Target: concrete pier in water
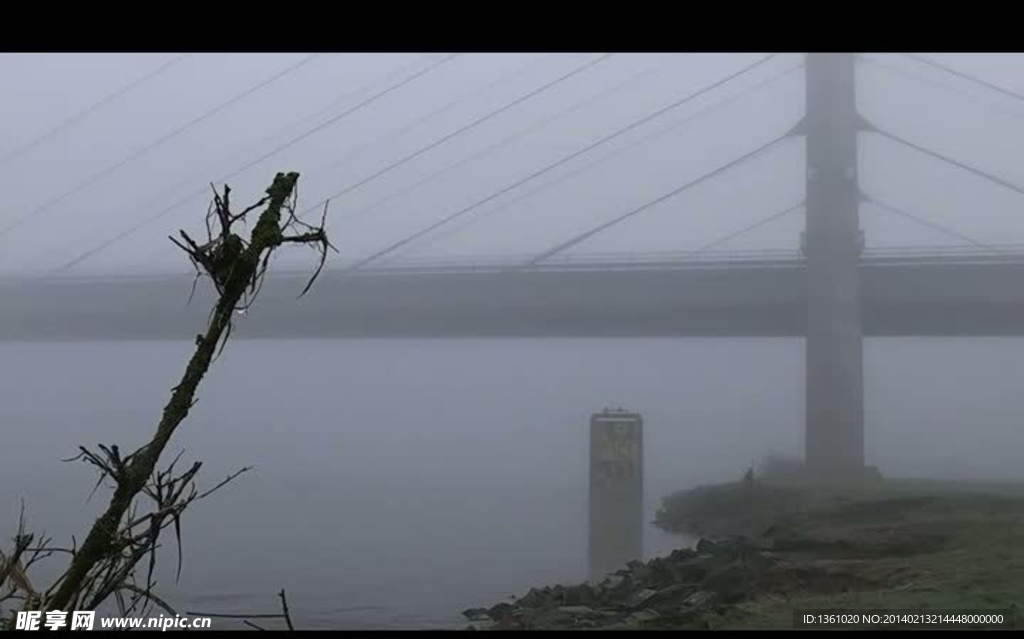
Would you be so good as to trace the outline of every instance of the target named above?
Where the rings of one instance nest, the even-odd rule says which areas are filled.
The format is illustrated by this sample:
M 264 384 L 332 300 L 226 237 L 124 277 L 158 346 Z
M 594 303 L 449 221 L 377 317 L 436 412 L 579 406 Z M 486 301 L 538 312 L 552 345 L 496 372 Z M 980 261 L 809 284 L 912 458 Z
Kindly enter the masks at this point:
M 624 567 L 631 561 L 643 559 L 643 450 L 642 419 L 639 414 L 626 411 L 605 409 L 591 417 L 590 430 L 589 537 L 588 544 L 590 579 L 595 580 Z

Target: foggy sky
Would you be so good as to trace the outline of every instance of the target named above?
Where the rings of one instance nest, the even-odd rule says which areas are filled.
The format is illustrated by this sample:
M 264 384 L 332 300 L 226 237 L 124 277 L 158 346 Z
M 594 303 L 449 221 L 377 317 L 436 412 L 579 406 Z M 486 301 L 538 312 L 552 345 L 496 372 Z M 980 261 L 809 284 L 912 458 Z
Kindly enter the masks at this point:
M 327 228 L 341 254 L 332 257 L 338 264 L 361 258 L 512 183 L 619 128 L 760 59 L 764 54 L 618 54 L 331 202 Z M 799 62 L 802 54 L 786 54 L 534 180 L 392 255 L 396 258 L 533 255 L 650 200 L 777 137 L 796 123 L 804 109 L 803 71 L 792 73 L 729 104 L 696 114 Z M 0 275 L 48 272 L 290 139 L 440 58 L 441 54 L 338 54 L 323 54 L 285 76 L 0 236 Z M 595 58 L 595 54 L 466 54 L 458 57 L 229 180 L 238 204 L 256 201 L 277 171 L 300 171 L 299 208 L 312 205 L 456 129 Z M 306 57 L 296 54 L 194 54 L 1 167 L 6 181 L 0 228 L 19 219 L 202 113 Z M 868 54 L 858 65 L 859 110 L 872 121 L 893 133 L 1024 186 L 1024 104 L 894 54 Z M 692 250 L 803 200 L 804 144 L 793 138 L 722 175 L 572 248 L 572 253 Z M 1024 243 L 1019 195 L 873 134 L 860 135 L 860 185 L 873 196 L 988 244 Z M 87 106 L 173 58 L 177 54 L 5 54 L 0 57 L 0 75 L 11 88 L 0 124 L 1 158 Z M 181 228 L 199 232 L 209 197 L 207 191 L 77 266 L 67 274 L 184 270 L 188 263 L 166 237 Z M 865 204 L 860 212 L 869 247 L 949 245 L 960 241 Z M 1024 92 L 1024 55 L 930 54 L 929 58 L 1013 90 Z M 651 70 L 623 88 L 371 210 L 366 206 L 646 70 Z M 717 248 L 722 249 L 789 249 L 796 248 L 804 212 L 800 210 Z M 491 209 L 663 129 L 668 130 L 561 183 L 489 215 Z M 455 100 L 455 105 L 397 136 L 387 136 Z M 282 252 L 277 264 L 306 264 L 308 253 Z M 869 60 L 877 60 L 923 79 L 917 81 Z

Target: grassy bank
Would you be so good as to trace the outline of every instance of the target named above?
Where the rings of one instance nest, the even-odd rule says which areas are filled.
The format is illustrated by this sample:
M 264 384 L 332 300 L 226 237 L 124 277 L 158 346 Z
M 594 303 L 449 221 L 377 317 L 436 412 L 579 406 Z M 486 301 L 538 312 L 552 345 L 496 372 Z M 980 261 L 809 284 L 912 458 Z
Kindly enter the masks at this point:
M 1024 485 L 889 480 L 852 487 L 814 489 L 792 484 L 718 485 L 681 492 L 667 498 L 656 522 L 663 528 L 708 536 L 743 535 L 765 549 L 775 565 L 768 569 L 743 573 L 751 583 L 735 586 L 744 590 L 741 602 L 707 611 L 702 621 L 715 628 L 792 628 L 794 609 L 1010 609 L 1015 611 L 1016 627 L 1021 627 L 1020 606 L 1024 606 Z M 672 619 L 663 617 L 659 626 L 672 625 Z

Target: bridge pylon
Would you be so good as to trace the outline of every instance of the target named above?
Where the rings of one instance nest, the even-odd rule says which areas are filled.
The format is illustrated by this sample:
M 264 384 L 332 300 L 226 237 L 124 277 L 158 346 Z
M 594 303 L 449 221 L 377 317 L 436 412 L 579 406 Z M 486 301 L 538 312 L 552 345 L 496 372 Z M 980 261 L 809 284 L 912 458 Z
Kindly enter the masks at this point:
M 863 240 L 859 220 L 860 192 L 857 173 L 857 136 L 861 121 L 856 106 L 855 57 L 852 53 L 808 53 L 806 65 L 806 115 L 803 124 L 807 149 L 805 253 L 807 281 L 805 462 L 812 475 L 823 480 L 845 480 L 861 476 L 864 468 L 863 350 L 859 261 Z

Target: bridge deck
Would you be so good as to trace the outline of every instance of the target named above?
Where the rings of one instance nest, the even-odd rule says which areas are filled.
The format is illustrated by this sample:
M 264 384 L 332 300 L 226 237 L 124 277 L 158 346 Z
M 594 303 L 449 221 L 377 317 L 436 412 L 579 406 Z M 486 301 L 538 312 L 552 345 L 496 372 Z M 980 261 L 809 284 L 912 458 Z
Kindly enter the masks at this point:
M 799 258 L 685 263 L 580 264 L 523 271 L 502 268 L 455 267 L 426 270 L 393 269 L 362 273 L 326 272 L 307 297 L 295 300 L 304 283 L 304 274 L 273 275 L 250 314 L 238 318 L 236 338 L 300 337 L 643 336 L 803 336 L 805 324 L 805 271 Z M 939 260 L 923 256 L 888 256 L 863 261 L 863 316 L 866 335 L 1024 335 L 1024 259 L 965 257 Z M 192 277 L 171 275 L 142 278 L 0 283 L 0 340 L 135 339 L 190 338 L 202 329 L 213 298 L 201 280 L 194 300 L 186 307 Z

